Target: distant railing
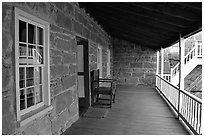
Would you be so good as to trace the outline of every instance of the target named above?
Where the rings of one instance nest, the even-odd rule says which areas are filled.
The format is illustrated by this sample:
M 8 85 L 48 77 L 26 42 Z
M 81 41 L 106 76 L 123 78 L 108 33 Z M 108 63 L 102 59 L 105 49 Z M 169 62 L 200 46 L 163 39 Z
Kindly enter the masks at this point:
M 195 51 L 196 53 L 196 47 L 194 47 L 194 48 L 190 50 L 186 56 L 184 58 L 184 64 L 186 64 L 196 56 Z M 180 63 L 176 63 L 178 64 L 172 68 L 171 71 L 172 77 L 176 75 L 179 71 L 180 67 Z
M 201 135 L 202 133 L 201 127 L 202 127 L 201 121 L 202 117 L 202 100 L 184 90 L 179 90 L 179 88 L 178 87 L 173 85 L 169 82 L 163 78 L 159 77 L 161 76 L 156 75 L 156 84 L 157 90 L 158 88 L 160 92 L 172 107 L 178 114 L 178 115 L 191 130 L 194 134 L 197 134 Z
M 171 82 L 171 74 L 163 74 L 163 78 L 170 82 Z

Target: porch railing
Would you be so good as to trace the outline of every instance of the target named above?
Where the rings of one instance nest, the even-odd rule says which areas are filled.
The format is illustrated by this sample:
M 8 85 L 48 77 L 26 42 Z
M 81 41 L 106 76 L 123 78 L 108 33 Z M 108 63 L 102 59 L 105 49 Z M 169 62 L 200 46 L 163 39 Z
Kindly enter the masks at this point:
M 157 90 L 158 88 L 160 92 L 172 107 L 178 114 L 178 115 L 191 130 L 194 134 L 202 134 L 201 128 L 202 124 L 201 125 L 202 113 L 202 100 L 195 96 L 191 94 L 184 90 L 178 90 L 180 89 L 176 86 L 175 86 L 163 78 L 159 77 L 161 76 L 156 75 L 156 84 Z

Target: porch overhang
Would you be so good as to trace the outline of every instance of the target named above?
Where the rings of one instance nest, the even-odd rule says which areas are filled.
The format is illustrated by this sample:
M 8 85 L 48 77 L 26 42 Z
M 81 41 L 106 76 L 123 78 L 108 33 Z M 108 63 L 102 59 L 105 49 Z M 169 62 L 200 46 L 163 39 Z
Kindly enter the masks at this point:
M 180 33 L 182 37 L 186 37 L 190 34 L 195 33 L 202 30 L 202 2 L 85 2 L 79 2 L 80 7 L 85 9 L 85 10 L 96 21 L 113 37 L 114 37 L 126 40 L 149 47 L 156 50 L 170 46 L 179 40 Z

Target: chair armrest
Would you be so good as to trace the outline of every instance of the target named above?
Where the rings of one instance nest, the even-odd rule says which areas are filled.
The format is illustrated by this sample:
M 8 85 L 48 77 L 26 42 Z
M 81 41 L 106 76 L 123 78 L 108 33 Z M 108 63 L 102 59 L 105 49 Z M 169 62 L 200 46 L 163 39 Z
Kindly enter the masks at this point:
M 99 78 L 99 80 L 110 81 L 116 81 L 116 79 L 106 78 Z
M 101 80 L 95 80 L 91 82 L 100 82 L 109 83 L 113 83 L 113 81 L 106 81 L 99 79 Z

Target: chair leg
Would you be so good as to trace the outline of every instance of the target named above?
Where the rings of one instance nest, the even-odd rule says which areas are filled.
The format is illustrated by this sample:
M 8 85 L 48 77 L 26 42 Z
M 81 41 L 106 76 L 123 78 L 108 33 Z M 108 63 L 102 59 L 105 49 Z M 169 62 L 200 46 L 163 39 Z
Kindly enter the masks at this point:
M 114 92 L 113 99 L 113 103 L 115 103 L 115 94 Z
M 97 94 L 96 97 L 96 102 L 98 102 L 99 98 L 99 94 Z
M 112 92 L 110 95 L 110 109 L 112 106 Z

